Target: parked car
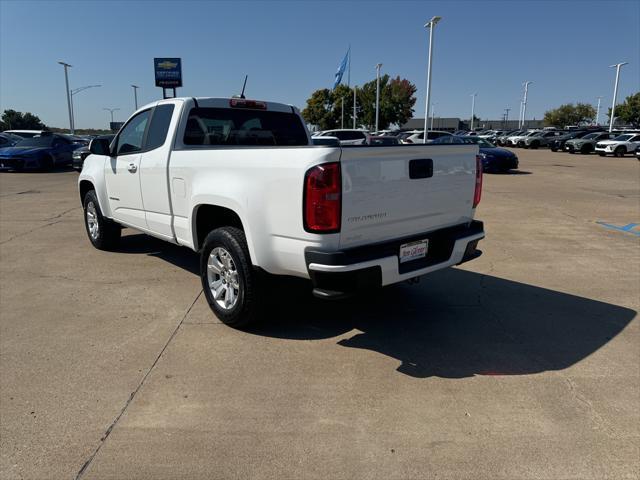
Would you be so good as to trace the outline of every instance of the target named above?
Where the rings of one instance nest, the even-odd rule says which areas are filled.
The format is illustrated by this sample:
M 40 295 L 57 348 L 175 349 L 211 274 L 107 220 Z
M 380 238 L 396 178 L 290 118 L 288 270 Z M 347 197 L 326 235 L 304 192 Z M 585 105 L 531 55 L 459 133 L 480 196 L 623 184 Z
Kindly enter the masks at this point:
M 80 148 L 75 149 L 72 154 L 72 165 L 75 170 L 80 171 L 82 170 L 84 162 L 86 158 L 90 153 L 89 147 L 87 143 L 87 145 L 80 146 Z M 109 135 L 103 135 L 94 138 L 104 139 L 111 142 L 116 135 L 111 134 Z
M 474 145 L 448 146 L 404 146 L 351 148 L 328 146 L 310 148 L 311 140 L 299 111 L 290 105 L 234 98 L 185 98 L 164 99 L 142 107 L 124 124 L 113 141 L 94 139 L 78 181 L 88 239 L 98 250 L 115 248 L 125 226 L 200 252 L 200 274 L 205 298 L 219 320 L 235 328 L 249 325 L 262 311 L 269 274 L 295 276 L 311 280 L 318 298 L 339 298 L 360 288 L 366 290 L 397 283 L 479 257 L 476 243 L 484 237 L 483 223 L 472 220 L 481 196 L 482 168 Z
M 617 133 L 601 132 L 592 132 L 580 138 L 574 138 L 565 142 L 565 151 L 572 153 L 581 152 L 579 153 L 588 154 L 594 151 L 598 142 L 614 138 L 619 135 Z
M 606 156 L 607 154 L 611 154 L 617 157 L 621 157 L 628 153 L 633 153 L 640 144 L 640 134 L 636 133 L 624 133 L 612 139 L 601 141 L 596 144 L 595 151 L 601 156 Z
M 572 139 L 578 139 L 583 137 L 591 133 L 595 133 L 598 131 L 590 130 L 574 130 L 572 131 L 565 131 L 563 135 L 560 136 L 549 141 L 549 147 L 551 151 L 555 152 L 559 150 L 562 151 L 564 150 L 565 142 Z
M 44 133 L 51 133 L 46 130 L 24 130 L 19 129 L 15 130 L 7 130 L 2 133 L 7 133 L 22 137 L 23 138 L 29 138 L 42 135 Z
M 2 132 L 4 133 L 0 133 L 0 148 L 13 146 L 14 145 L 21 140 L 22 140 L 22 137 L 8 133 Z
M 640 145 L 637 147 L 636 147 L 635 151 L 635 155 L 638 160 L 640 160 Z
M 510 130 L 496 137 L 496 145 L 500 146 L 504 146 L 508 145 L 508 140 L 507 142 L 508 137 L 513 136 L 519 135 L 525 133 L 525 131 L 521 130 Z
M 373 136 L 369 138 L 369 145 L 398 145 L 400 144 L 399 140 L 395 137 L 391 136 Z
M 433 141 L 432 144 L 474 144 L 479 146 L 479 153 L 482 163 L 483 172 L 492 173 L 506 172 L 512 169 L 517 169 L 519 164 L 517 155 L 509 150 L 497 147 L 483 138 L 478 136 L 468 137 L 470 136 L 452 136 L 448 137 L 442 137 Z
M 423 143 L 424 136 L 424 132 L 420 131 L 419 133 L 415 133 L 408 137 L 403 140 L 403 143 L 410 144 Z M 434 140 L 443 136 L 451 136 L 451 133 L 443 131 L 438 131 L 430 130 L 427 134 L 427 142 L 425 143 L 430 143 Z
M 521 147 L 535 149 L 545 146 L 548 146 L 549 142 L 561 136 L 563 132 L 559 131 L 548 130 L 544 130 L 535 135 L 531 135 L 523 138 Z
M 528 137 L 541 134 L 541 131 L 535 130 L 530 130 L 518 135 L 511 136 L 507 138 L 508 146 L 515 147 L 520 147 L 524 145 L 524 140 Z
M 46 135 L 24 138 L 13 146 L 0 149 L 0 168 L 17 170 L 32 169 L 48 170 L 59 165 L 70 165 L 72 162 L 72 152 L 80 146 L 72 142 L 63 136 L 55 134 L 46 134 Z
M 339 138 L 341 145 L 363 145 L 368 144 L 370 136 L 369 132 L 363 130 L 353 129 L 339 129 L 335 130 L 329 130 L 320 132 L 313 136 L 327 136 Z

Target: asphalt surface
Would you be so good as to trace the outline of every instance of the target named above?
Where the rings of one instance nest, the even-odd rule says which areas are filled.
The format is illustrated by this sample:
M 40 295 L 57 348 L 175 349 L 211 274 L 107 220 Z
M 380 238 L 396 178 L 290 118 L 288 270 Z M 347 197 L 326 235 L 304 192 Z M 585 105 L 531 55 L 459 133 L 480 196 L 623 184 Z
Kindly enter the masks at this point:
M 380 479 L 637 479 L 640 475 L 640 332 L 636 313 L 640 307 L 640 227 L 629 224 L 640 223 L 640 161 L 518 149 L 522 171 L 508 175 L 487 175 L 478 218 L 484 220 L 487 237 L 481 244 L 484 255 L 471 263 L 423 278 L 417 286 L 404 284 L 340 303 L 312 300 L 303 284 L 276 283 L 266 323 L 246 333 L 219 324 L 201 296 L 196 254 L 128 230 L 119 252 L 105 253 L 90 247 L 83 225 L 75 172 L 0 174 L 0 477 L 4 479 L 162 479 L 167 478 Z

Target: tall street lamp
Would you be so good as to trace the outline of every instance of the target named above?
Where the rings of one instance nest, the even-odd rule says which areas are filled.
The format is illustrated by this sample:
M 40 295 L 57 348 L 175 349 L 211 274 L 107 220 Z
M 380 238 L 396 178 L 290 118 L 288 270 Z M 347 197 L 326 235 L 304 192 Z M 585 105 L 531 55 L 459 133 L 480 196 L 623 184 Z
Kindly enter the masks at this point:
M 141 87 L 134 85 L 133 84 L 131 85 L 134 91 L 134 96 L 135 108 L 136 112 L 138 108 L 137 93 L 137 89 Z
M 613 99 L 612 103 L 610 120 L 609 131 L 611 133 L 613 129 L 613 125 L 615 116 L 615 109 L 617 98 L 617 94 L 619 79 L 620 68 L 629 62 L 621 62 L 621 63 L 610 65 L 610 68 L 616 68 L 616 75 L 615 79 Z
M 602 96 L 598 96 L 597 99 L 598 100 L 597 104 L 597 108 L 595 120 L 595 124 L 598 125 L 599 125 L 599 117 L 601 102 Z
M 376 135 L 379 131 L 379 107 L 380 85 L 380 69 L 382 65 L 381 63 L 378 63 L 375 68 L 376 68 L 376 97 L 375 120 L 375 127 Z
M 73 130 L 75 131 L 75 119 L 74 104 L 73 99 L 74 95 L 88 89 L 93 88 L 101 87 L 101 85 L 88 85 L 90 86 L 79 87 L 70 91 L 71 109 L 71 117 Z
M 71 99 L 69 87 L 68 74 L 68 68 L 73 66 L 62 61 L 57 62 L 64 67 L 65 79 L 68 108 L 70 131 L 72 135 L 74 132 L 73 120 L 71 104 Z
M 473 131 L 474 127 L 474 121 L 475 99 L 478 93 L 473 93 L 472 95 L 471 93 L 472 100 L 471 117 L 470 126 L 470 130 Z
M 431 83 L 432 58 L 433 42 L 433 32 L 436 24 L 440 21 L 442 17 L 438 16 L 434 16 L 431 20 L 424 25 L 424 27 L 429 29 L 429 45 L 428 58 L 427 81 L 427 89 L 426 94 L 425 105 L 424 134 L 423 143 L 427 143 L 427 124 L 429 116 L 430 103 Z
M 114 121 L 114 112 L 120 110 L 120 108 L 103 108 L 103 110 L 109 111 L 111 115 L 111 123 L 115 122 Z
M 521 121 L 522 128 L 524 128 L 526 115 L 527 100 L 528 90 L 528 86 L 532 83 L 534 82 L 530 81 L 526 81 L 523 83 L 524 89 L 524 93 L 522 107 L 522 123 Z

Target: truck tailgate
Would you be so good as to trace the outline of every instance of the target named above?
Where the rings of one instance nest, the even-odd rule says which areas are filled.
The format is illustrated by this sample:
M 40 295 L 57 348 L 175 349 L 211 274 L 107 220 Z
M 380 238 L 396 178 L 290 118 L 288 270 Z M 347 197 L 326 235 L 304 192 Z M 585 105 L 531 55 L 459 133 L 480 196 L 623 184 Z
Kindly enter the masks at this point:
M 366 147 L 358 146 L 342 148 L 341 161 L 343 190 L 342 195 L 342 222 L 339 245 L 343 248 L 409 236 L 467 222 L 472 219 L 475 184 L 476 156 L 479 148 L 475 145 L 405 145 L 388 147 Z

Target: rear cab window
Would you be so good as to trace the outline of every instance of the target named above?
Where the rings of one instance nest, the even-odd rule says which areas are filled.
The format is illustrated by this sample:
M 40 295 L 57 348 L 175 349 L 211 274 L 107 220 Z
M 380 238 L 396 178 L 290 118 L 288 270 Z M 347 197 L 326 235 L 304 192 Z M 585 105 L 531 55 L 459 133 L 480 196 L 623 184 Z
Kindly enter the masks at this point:
M 299 116 L 294 113 L 244 108 L 196 107 L 190 110 L 188 115 L 183 139 L 183 143 L 188 146 L 305 146 L 309 144 L 307 134 Z

